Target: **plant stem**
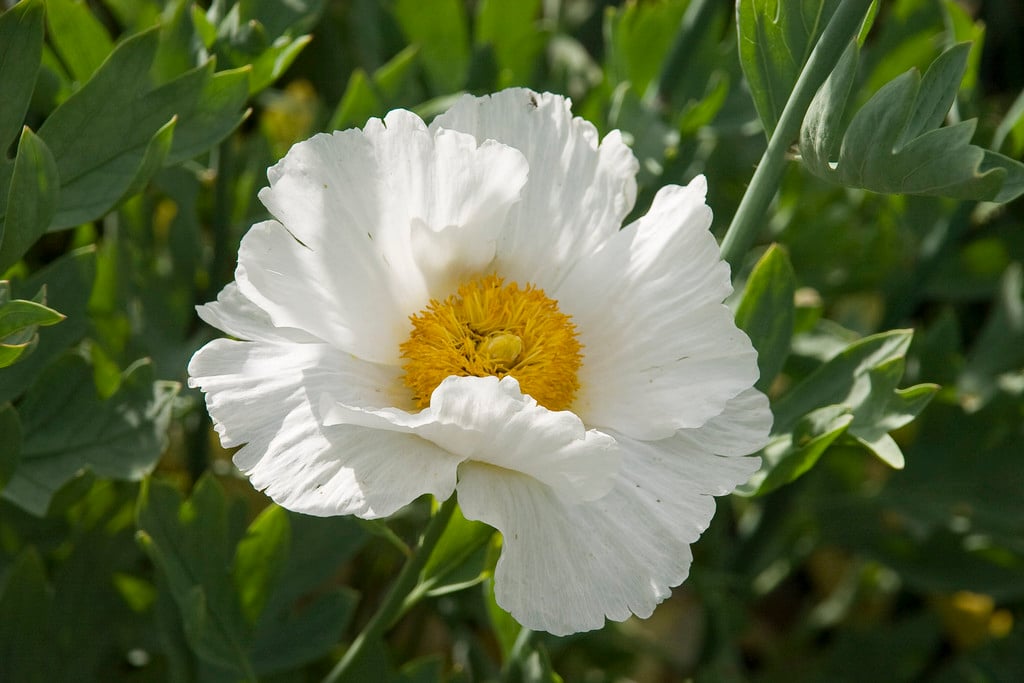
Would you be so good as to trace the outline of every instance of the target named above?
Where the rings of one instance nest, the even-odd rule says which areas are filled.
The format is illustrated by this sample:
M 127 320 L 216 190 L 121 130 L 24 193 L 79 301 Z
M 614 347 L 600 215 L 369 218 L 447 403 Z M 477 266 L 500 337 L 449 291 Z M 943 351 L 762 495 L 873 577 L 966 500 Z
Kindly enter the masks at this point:
M 323 683 L 337 683 L 343 680 L 345 675 L 357 660 L 367 644 L 380 638 L 383 634 L 401 615 L 404 601 L 417 584 L 421 572 L 447 525 L 456 506 L 456 497 L 453 493 L 438 509 L 429 522 L 413 555 L 406 562 L 384 601 L 338 663 L 323 680 Z
M 851 38 L 857 35 L 872 0 L 844 0 L 837 9 L 817 42 L 796 82 L 766 149 L 721 244 L 722 257 L 736 270 L 740 260 L 751 247 L 777 189 L 784 167 L 789 146 L 798 136 L 805 114 L 816 92 L 835 67 Z
M 521 670 L 522 659 L 528 648 L 533 632 L 529 629 L 522 627 L 515 641 L 507 659 L 502 669 L 501 681 L 506 682 L 514 680 L 514 674 L 521 674 Z

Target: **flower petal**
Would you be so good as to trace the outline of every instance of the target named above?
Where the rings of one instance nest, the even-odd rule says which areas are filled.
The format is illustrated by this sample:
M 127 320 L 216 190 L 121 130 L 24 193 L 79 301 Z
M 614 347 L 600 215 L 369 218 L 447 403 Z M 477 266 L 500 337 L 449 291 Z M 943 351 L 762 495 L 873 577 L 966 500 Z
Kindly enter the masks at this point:
M 513 473 L 494 470 L 469 462 L 459 468 L 458 499 L 465 516 L 495 526 L 503 535 L 503 547 L 494 578 L 497 602 L 526 627 L 559 635 L 601 628 L 606 618 L 620 622 L 633 614 L 644 618 L 687 577 L 692 557 L 689 545 L 706 529 L 715 510 L 712 495 L 725 494 L 747 479 L 759 464 L 756 458 L 725 458 L 691 450 L 685 442 L 674 440 L 650 443 L 622 439 L 623 462 L 613 490 L 600 499 L 573 505 L 559 499 L 535 480 Z
M 591 123 L 571 115 L 569 99 L 547 93 L 540 94 L 524 89 L 510 89 L 483 97 L 463 96 L 449 110 L 435 119 L 430 127 L 452 129 L 474 135 L 478 141 L 492 139 L 520 150 L 529 162 L 530 175 L 520 203 L 510 212 L 498 246 L 497 271 L 518 282 L 531 282 L 547 289 L 556 285 L 574 261 L 586 256 L 618 229 L 635 202 L 638 162 L 615 130 L 598 143 L 598 132 Z
M 263 234 L 244 242 L 239 258 L 247 281 L 238 280 L 244 294 L 269 313 L 276 325 L 302 329 L 371 361 L 397 363 L 398 346 L 408 332 L 407 316 L 421 309 L 432 296 L 447 296 L 460 273 L 480 271 L 491 262 L 501 225 L 526 180 L 526 162 L 518 151 L 492 141 L 481 145 L 470 136 L 453 131 L 430 132 L 419 118 L 406 111 L 393 111 L 384 120 L 372 119 L 364 129 L 318 135 L 295 146 L 268 173 L 270 184 L 259 196 L 301 249 L 287 247 L 282 234 L 268 235 L 270 223 L 261 224 Z M 308 287 L 316 290 L 305 305 L 296 306 L 294 292 L 281 288 L 285 279 L 297 281 L 291 289 Z
M 251 480 L 252 484 L 288 509 L 315 515 L 355 514 L 367 518 L 387 516 L 426 492 L 445 499 L 454 489 L 458 459 L 431 443 L 411 435 L 354 427 L 322 428 L 312 408 L 309 397 L 342 386 L 351 397 L 386 406 L 391 398 L 380 391 L 394 383 L 394 369 L 365 363 L 322 344 L 277 344 L 223 340 L 212 341 L 194 355 L 189 365 L 189 386 L 201 388 L 206 394 L 207 406 L 225 448 L 247 444 L 235 454 L 235 463 Z
M 518 383 L 513 377 L 452 377 L 445 379 L 432 394 L 430 406 L 416 414 L 393 408 L 379 410 L 355 408 L 335 400 L 328 400 L 321 410 L 324 424 L 355 424 L 366 427 L 415 434 L 458 456 L 462 460 L 470 460 L 527 475 L 551 488 L 559 499 L 570 501 L 594 500 L 608 492 L 619 463 L 618 447 L 613 437 L 595 430 L 587 430 L 577 416 L 567 411 L 551 411 L 539 405 L 532 397 L 522 394 Z
M 236 282 L 230 282 L 218 294 L 216 301 L 195 307 L 199 317 L 208 324 L 242 340 L 276 342 L 316 343 L 320 340 L 300 330 L 292 328 L 275 327 L 268 314 L 240 293 Z
M 724 456 L 744 456 L 759 451 L 767 444 L 773 422 L 773 418 L 768 399 L 763 393 L 754 388 L 750 388 L 729 401 L 721 414 L 711 419 L 699 428 L 680 430 L 675 437 L 687 440 L 700 450 Z
M 552 296 L 558 300 L 561 310 L 573 317 L 585 352 L 580 374 L 581 387 L 573 407 L 588 425 L 610 428 L 644 440 L 665 439 L 677 430 L 698 427 L 722 412 L 727 402 L 754 384 L 758 376 L 756 353 L 745 334 L 735 325 L 731 311 L 721 303 L 731 291 L 728 266 L 721 260 L 718 246 L 708 230 L 712 214 L 704 202 L 706 183 L 701 176 L 686 187 L 670 186 L 659 191 L 648 214 L 608 239 L 595 255 L 579 262 Z

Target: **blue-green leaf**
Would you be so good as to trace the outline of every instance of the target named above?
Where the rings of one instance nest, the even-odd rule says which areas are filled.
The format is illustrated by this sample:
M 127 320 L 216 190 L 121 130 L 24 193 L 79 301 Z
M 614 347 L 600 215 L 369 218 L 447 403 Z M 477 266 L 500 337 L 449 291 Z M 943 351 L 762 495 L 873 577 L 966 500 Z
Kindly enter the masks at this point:
M 935 60 L 922 79 L 916 71 L 908 71 L 883 86 L 857 113 L 844 131 L 841 126 L 856 70 L 857 46 L 852 42 L 837 67 L 813 99 L 801 129 L 801 155 L 810 172 L 833 182 L 881 193 L 924 195 L 1007 202 L 1024 193 L 1024 164 L 970 144 L 977 122 L 970 120 L 939 128 L 956 96 L 969 54 L 970 44 L 960 44 L 946 51 Z
M 88 469 L 103 477 L 125 480 L 138 480 L 151 471 L 164 448 L 173 400 L 179 388 L 175 382 L 153 382 L 151 365 L 141 362 L 126 370 L 119 392 L 106 401 L 100 400 L 94 387 L 91 369 L 80 356 L 69 355 L 48 369 L 20 402 L 19 408 L 24 436 L 19 466 L 3 492 L 4 497 L 35 515 L 45 515 L 55 493 L 81 470 Z
M 829 446 L 845 433 L 854 418 L 849 407 L 841 405 L 829 405 L 810 412 L 798 421 L 791 433 L 787 433 L 773 439 L 765 448 L 762 454 L 763 466 L 740 491 L 745 494 L 762 495 L 793 481 L 811 469 Z
M 198 154 L 223 139 L 245 116 L 239 111 L 247 96 L 247 70 L 213 74 L 213 64 L 209 62 L 158 88 L 153 88 L 148 76 L 157 47 L 158 34 L 155 28 L 123 40 L 83 87 L 66 100 L 44 123 L 38 134 L 47 142 L 56 160 L 61 180 L 60 202 L 50 230 L 69 227 L 101 216 L 125 196 L 126 192 L 146 181 L 144 172 L 152 169 L 146 157 L 165 144 L 166 124 L 177 115 L 172 146 L 165 159 L 165 163 L 174 163 Z
M 164 576 L 180 613 L 188 644 L 201 659 L 229 670 L 234 677 L 255 680 L 247 653 L 247 626 L 229 575 L 231 553 L 238 538 L 233 534 L 234 520 L 237 509 L 229 505 L 219 484 L 210 476 L 204 476 L 196 486 L 191 499 L 186 501 L 168 484 L 154 480 L 146 480 L 139 496 L 136 513 L 139 541 Z

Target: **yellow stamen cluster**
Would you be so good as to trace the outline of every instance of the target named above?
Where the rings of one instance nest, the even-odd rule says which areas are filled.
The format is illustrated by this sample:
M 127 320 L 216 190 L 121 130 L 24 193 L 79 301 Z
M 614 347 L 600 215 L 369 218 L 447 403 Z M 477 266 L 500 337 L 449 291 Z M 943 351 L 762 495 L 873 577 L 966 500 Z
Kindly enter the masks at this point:
M 443 302 L 432 299 L 427 308 L 411 317 L 413 331 L 400 348 L 405 372 L 404 381 L 419 408 L 428 407 L 432 391 L 448 376 L 513 376 L 519 383 L 522 391 L 550 410 L 564 410 L 570 407 L 579 385 L 577 375 L 582 356 L 574 324 L 542 290 L 529 285 L 522 289 L 515 283 L 504 284 L 504 280 L 494 274 L 463 284 Z

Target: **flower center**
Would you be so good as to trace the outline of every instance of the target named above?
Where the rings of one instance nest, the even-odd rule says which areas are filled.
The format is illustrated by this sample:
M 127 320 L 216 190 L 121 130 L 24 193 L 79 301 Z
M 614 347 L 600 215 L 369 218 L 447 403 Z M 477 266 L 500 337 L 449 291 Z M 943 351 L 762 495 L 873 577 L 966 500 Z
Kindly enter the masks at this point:
M 405 372 L 404 383 L 411 389 L 418 408 L 428 407 L 432 391 L 448 376 L 514 376 L 522 391 L 550 410 L 568 410 L 579 387 L 577 374 L 582 358 L 574 324 L 542 290 L 529 285 L 522 289 L 515 283 L 504 284 L 504 280 L 494 274 L 462 284 L 457 291 L 442 302 L 433 299 L 424 310 L 412 316 L 412 332 L 400 348 Z

